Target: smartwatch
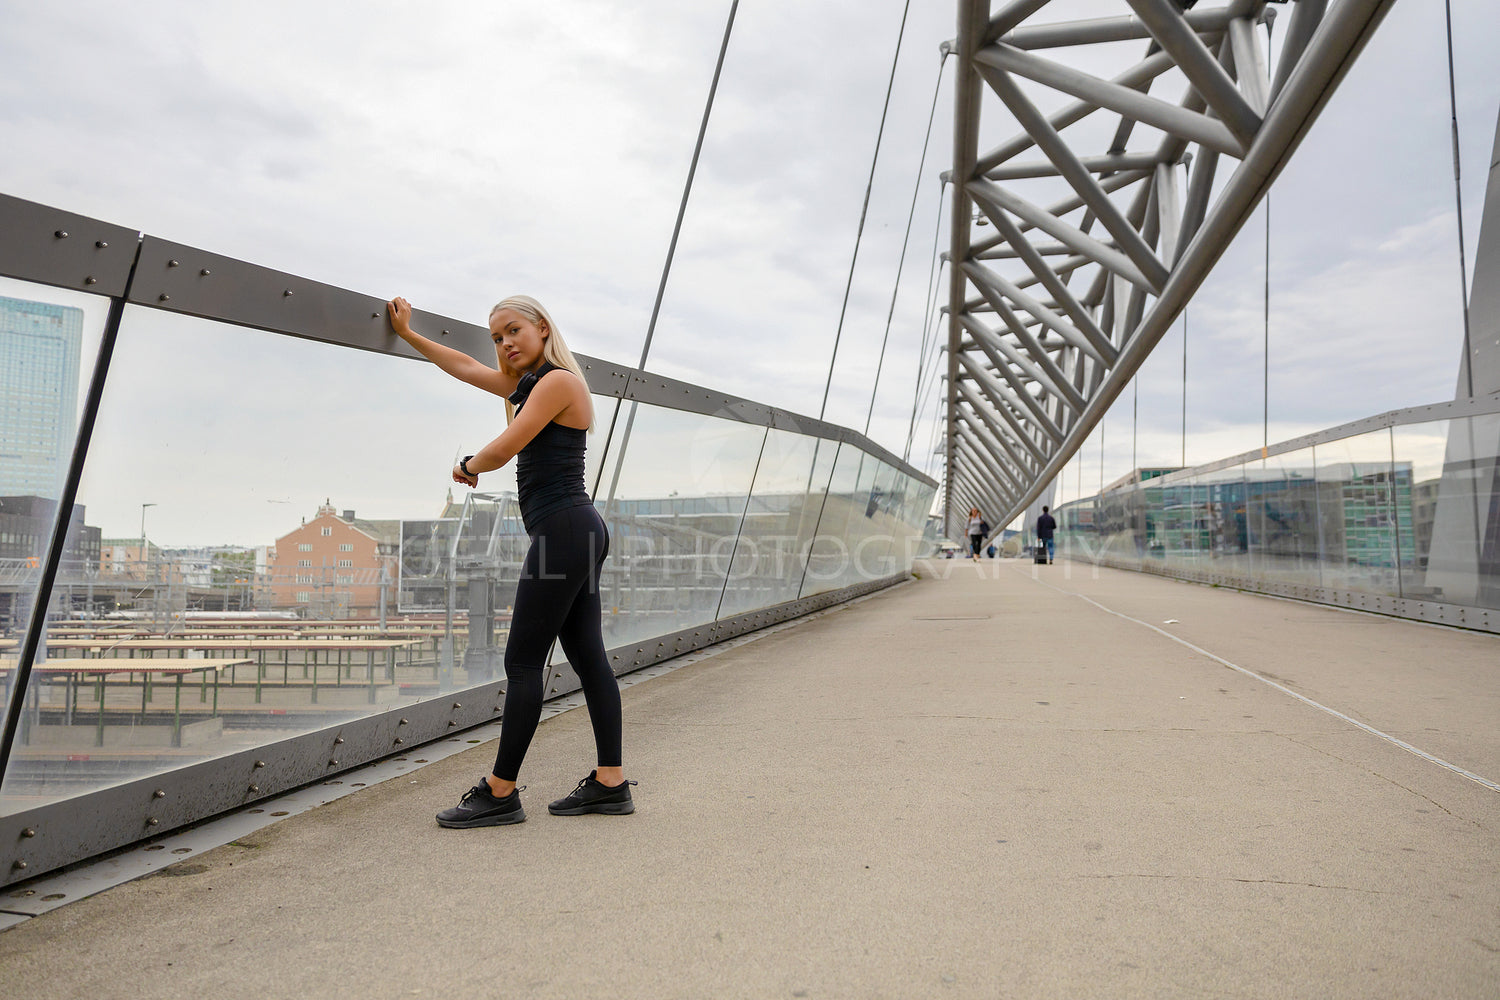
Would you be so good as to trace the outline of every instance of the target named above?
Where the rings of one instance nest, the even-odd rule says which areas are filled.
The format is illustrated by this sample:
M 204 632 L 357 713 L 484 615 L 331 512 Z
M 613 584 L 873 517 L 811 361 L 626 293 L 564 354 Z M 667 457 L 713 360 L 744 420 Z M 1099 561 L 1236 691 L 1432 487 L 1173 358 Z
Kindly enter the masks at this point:
M 463 457 L 459 463 L 459 468 L 465 475 L 477 477 L 477 474 L 468 469 L 466 462 L 475 456 L 471 454 Z

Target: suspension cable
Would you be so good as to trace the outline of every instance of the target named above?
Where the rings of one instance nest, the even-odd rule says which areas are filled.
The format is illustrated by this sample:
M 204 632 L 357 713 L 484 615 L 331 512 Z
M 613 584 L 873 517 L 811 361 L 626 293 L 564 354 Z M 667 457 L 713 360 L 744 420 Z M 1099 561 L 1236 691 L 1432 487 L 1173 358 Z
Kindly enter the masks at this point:
M 935 330 L 936 280 L 940 272 L 938 244 L 941 229 L 943 201 L 947 191 L 947 182 L 940 184 L 938 211 L 934 224 L 933 243 L 929 271 L 928 289 L 925 303 L 922 345 L 919 354 L 918 375 L 914 387 L 914 397 L 905 449 L 906 456 L 909 456 L 919 406 L 918 399 L 921 393 L 922 375 L 926 363 L 927 351 L 936 345 L 935 334 L 929 344 L 929 329 Z
M 667 256 L 661 276 L 638 368 L 644 369 L 651 344 L 687 205 L 694 179 L 736 13 L 739 0 L 732 0 L 716 65 L 694 149 L 688 174 L 670 242 Z
M 819 420 L 825 416 L 833 372 L 836 361 L 862 235 L 867 215 L 868 206 L 885 125 L 910 2 L 906 0 L 904 8 L 879 128 L 875 148 L 856 235 L 856 240 L 838 325 L 823 398 L 819 413 Z
M 1474 394 L 1473 365 L 1469 309 L 1469 284 L 1467 276 L 1461 185 L 1459 130 L 1456 109 L 1456 88 L 1454 62 L 1451 0 L 1445 0 L 1446 38 L 1449 88 L 1450 92 L 1450 115 L 1459 261 L 1461 282 L 1460 297 L 1463 318 L 1464 362 L 1463 368 L 1466 378 L 1466 395 L 1472 398 Z
M 927 125 L 910 207 L 889 308 L 876 371 L 872 386 L 872 393 L 863 433 L 868 436 L 890 331 L 899 291 L 906 253 L 908 247 L 928 149 L 941 86 L 942 73 L 950 50 L 943 48 Z

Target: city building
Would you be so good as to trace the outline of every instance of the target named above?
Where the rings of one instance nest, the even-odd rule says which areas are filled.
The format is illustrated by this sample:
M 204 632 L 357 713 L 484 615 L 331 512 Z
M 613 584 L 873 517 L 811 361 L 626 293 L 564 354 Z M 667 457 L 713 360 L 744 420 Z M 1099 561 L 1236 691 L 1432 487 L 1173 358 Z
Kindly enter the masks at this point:
M 278 539 L 266 555 L 273 609 L 292 609 L 314 618 L 378 618 L 383 601 L 387 610 L 395 611 L 397 560 L 401 532 L 399 520 L 359 520 L 352 509 L 340 512 L 327 501 L 319 507 L 314 518 Z
M 0 296 L 0 494 L 58 498 L 67 468 L 77 426 L 78 389 L 83 319 L 82 309 Z
M 57 503 L 55 499 L 31 495 L 17 496 L 0 496 L 0 560 L 39 561 L 45 553 L 52 533 Z M 97 563 L 101 547 L 101 529 L 85 525 L 85 506 L 76 504 L 72 508 L 62 559 L 65 568 L 74 564 Z

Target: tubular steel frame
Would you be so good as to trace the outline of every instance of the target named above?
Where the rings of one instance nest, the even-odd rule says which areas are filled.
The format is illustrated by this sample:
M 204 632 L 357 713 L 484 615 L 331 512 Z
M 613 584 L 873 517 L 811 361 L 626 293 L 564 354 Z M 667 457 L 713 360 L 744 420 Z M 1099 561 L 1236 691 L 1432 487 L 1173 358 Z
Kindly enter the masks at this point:
M 0 276 L 107 296 L 111 305 L 58 511 L 72 509 L 121 316 L 128 304 L 378 353 L 420 359 L 388 326 L 382 299 L 247 263 L 0 193 Z M 310 783 L 500 717 L 502 683 L 491 682 L 341 723 L 244 752 L 231 754 L 0 817 L 0 886 L 9 884 Z M 854 429 L 578 353 L 590 390 L 597 394 L 798 433 L 852 446 L 934 490 L 938 482 Z M 616 674 L 624 674 L 893 585 L 907 578 L 902 572 L 717 620 L 609 650 Z M 48 546 L 0 737 L 0 781 L 4 776 L 69 519 L 59 515 Z M 432 313 L 417 313 L 416 322 L 444 342 L 489 364 L 494 357 L 488 329 Z M 544 685 L 550 700 L 577 691 L 577 681 L 564 662 L 551 666 Z
M 988 0 L 958 0 L 957 38 L 950 45 L 957 57 L 950 265 L 945 529 L 957 538 L 970 503 L 1004 515 L 988 519 L 997 531 L 1027 510 L 1082 445 L 1188 302 L 1274 181 L 1394 0 L 1295 0 L 1275 65 L 1269 66 L 1260 28 L 1275 17 L 1266 0 L 1230 0 L 1221 7 L 1183 10 L 1181 0 L 1127 0 L 1134 16 L 1033 24 L 1048 0 L 1013 0 L 992 14 Z M 1134 40 L 1145 43 L 1144 58 L 1105 80 L 1053 59 L 1050 51 Z M 985 153 L 976 146 L 985 93 L 994 94 L 1023 131 Z M 1095 114 L 1113 116 L 1114 137 L 1102 152 L 1079 151 L 1070 142 L 1068 128 Z M 1026 197 L 1014 182 L 1049 182 L 1055 195 L 1059 178 L 1071 193 L 1046 206 Z M 1215 181 L 1226 156 L 1239 161 L 1215 197 Z M 1042 95 L 1073 98 L 1045 112 L 1034 101 Z M 1149 93 L 1158 82 L 1181 98 L 1172 100 Z M 978 219 L 994 226 L 994 237 L 972 229 Z M 1017 159 L 1034 146 L 1045 158 Z

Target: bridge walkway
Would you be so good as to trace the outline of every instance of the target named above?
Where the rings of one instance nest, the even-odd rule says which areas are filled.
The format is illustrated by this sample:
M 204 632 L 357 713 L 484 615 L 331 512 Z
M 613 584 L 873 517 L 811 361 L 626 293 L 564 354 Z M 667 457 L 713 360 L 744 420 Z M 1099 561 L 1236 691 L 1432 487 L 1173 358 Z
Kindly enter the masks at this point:
M 543 723 L 523 775 L 530 821 L 514 828 L 443 831 L 431 819 L 489 766 L 489 744 L 294 817 L 157 874 L 61 908 L 0 935 L 0 974 L 33 998 L 93 995 L 176 997 L 412 996 L 641 997 L 1492 997 L 1500 994 L 1500 790 L 1500 642 L 1494 637 L 1066 563 L 919 563 L 921 578 L 625 690 L 627 757 L 640 808 L 632 817 L 551 818 L 544 803 L 568 790 L 592 757 L 587 713 L 572 710 Z

